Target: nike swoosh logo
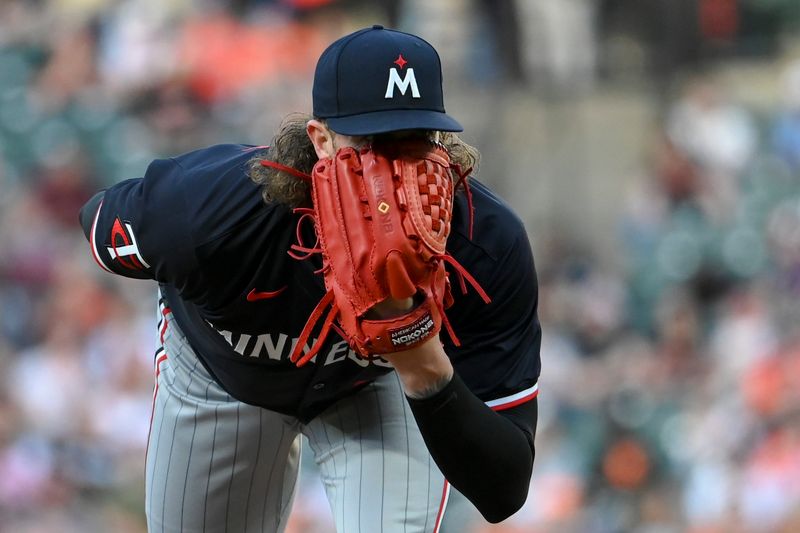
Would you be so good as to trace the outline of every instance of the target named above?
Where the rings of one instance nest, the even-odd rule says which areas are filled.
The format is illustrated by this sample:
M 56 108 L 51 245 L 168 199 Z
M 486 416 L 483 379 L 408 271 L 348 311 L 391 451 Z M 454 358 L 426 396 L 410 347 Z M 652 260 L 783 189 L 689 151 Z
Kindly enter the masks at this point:
M 273 291 L 258 291 L 254 288 L 249 292 L 246 298 L 248 302 L 253 302 L 265 299 L 268 299 L 276 297 L 285 291 L 289 286 L 285 286 L 280 289 Z

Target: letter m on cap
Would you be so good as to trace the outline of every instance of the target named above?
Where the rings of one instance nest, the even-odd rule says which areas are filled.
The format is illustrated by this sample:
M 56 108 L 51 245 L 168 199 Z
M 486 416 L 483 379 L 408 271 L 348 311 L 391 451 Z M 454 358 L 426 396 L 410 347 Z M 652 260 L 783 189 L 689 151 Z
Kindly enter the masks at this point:
M 413 68 L 408 68 L 405 73 L 405 76 L 401 79 L 399 74 L 396 68 L 392 67 L 389 72 L 389 77 L 386 90 L 385 97 L 387 99 L 394 97 L 394 90 L 396 86 L 404 96 L 409 86 L 411 87 L 412 95 L 413 98 L 420 98 L 420 94 L 415 77 Z

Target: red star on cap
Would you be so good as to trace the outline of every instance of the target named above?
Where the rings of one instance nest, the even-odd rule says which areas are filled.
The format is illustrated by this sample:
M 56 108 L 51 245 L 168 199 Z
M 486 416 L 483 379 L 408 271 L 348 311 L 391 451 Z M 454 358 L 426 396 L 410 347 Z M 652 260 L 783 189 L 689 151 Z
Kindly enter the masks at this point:
M 397 59 L 393 63 L 397 64 L 402 70 L 407 62 L 403 57 L 402 54 L 399 54 Z

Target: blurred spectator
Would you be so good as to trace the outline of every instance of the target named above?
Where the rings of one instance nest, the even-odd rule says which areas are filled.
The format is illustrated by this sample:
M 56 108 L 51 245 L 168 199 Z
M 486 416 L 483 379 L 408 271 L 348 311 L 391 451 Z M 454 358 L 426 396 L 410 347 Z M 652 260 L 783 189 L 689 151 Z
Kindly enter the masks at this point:
M 721 88 L 710 80 L 698 79 L 689 84 L 672 106 L 666 119 L 666 130 L 669 141 L 688 158 L 698 172 L 698 178 L 694 186 L 695 197 L 710 218 L 717 221 L 730 217 L 736 208 L 738 200 L 738 181 L 742 172 L 751 159 L 756 145 L 757 135 L 752 119 L 744 108 L 732 101 Z
M 49 57 L 39 73 L 34 92 L 38 102 L 46 111 L 53 112 L 59 110 L 76 99 L 82 91 L 96 82 L 96 36 L 92 25 L 85 25 L 75 29 L 68 27 L 55 29 L 53 38 L 50 43 Z
M 710 79 L 696 78 L 685 85 L 685 89 L 676 100 L 666 120 L 668 138 L 706 172 L 725 174 L 729 177 L 735 177 L 744 167 L 752 157 L 757 137 L 752 119 L 744 108 L 736 103 L 717 83 Z
M 521 3 L 520 10 L 525 15 L 530 24 L 525 25 L 523 34 L 528 45 L 525 50 L 532 85 L 547 95 L 555 97 L 574 96 L 582 94 L 592 87 L 594 82 L 598 51 L 598 39 L 595 29 L 595 2 L 584 0 L 536 0 Z
M 309 75 L 309 65 L 313 65 L 327 43 L 315 28 L 286 21 L 279 23 L 252 24 L 239 20 L 224 12 L 205 13 L 188 19 L 183 26 L 178 46 L 178 62 L 194 95 L 207 104 L 228 99 L 250 87 L 285 81 L 294 78 L 303 79 Z

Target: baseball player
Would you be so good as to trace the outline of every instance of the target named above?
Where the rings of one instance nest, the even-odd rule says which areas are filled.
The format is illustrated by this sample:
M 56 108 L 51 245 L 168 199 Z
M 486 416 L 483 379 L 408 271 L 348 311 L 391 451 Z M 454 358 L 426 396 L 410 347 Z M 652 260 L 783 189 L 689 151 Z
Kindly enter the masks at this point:
M 500 522 L 516 511 L 526 500 L 534 456 L 541 331 L 537 317 L 537 283 L 529 241 L 522 223 L 504 202 L 466 172 L 477 161 L 477 151 L 458 138 L 459 123 L 444 112 L 440 58 L 432 46 L 417 36 L 373 25 L 336 40 L 320 57 L 314 77 L 312 116 L 289 115 L 270 146 L 218 145 L 150 163 L 143 177 L 120 182 L 98 193 L 81 209 L 80 220 L 98 266 L 111 273 L 158 282 L 159 325 L 152 421 L 146 460 L 146 516 L 151 532 L 282 532 L 287 524 L 297 480 L 302 435 L 306 437 L 320 471 L 338 532 L 438 532 L 452 483 L 491 522 Z

